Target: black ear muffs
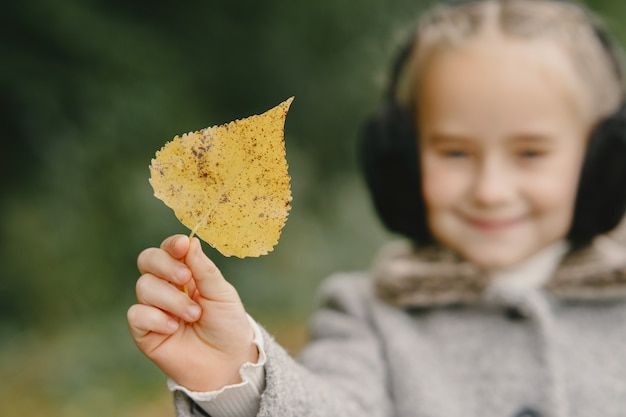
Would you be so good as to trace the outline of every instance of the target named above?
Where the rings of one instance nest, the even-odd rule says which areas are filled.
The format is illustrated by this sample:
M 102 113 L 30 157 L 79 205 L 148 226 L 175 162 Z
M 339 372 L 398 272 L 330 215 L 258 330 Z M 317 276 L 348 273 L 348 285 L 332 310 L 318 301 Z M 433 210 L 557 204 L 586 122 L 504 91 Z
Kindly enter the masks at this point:
M 426 221 L 426 216 L 421 183 L 416 131 L 411 116 L 404 111 L 392 100 L 388 100 L 382 108 L 364 124 L 361 130 L 358 153 L 361 168 L 373 199 L 374 206 L 382 222 L 389 230 L 404 235 L 421 244 L 431 243 L 432 239 Z
M 567 238 L 576 246 L 581 246 L 590 241 L 596 236 L 614 229 L 626 214 L 626 103 L 623 103 L 617 112 L 603 120 L 595 127 L 589 139 L 589 143 L 582 169 L 575 204 L 573 221 Z
M 431 243 L 433 239 L 427 225 L 425 204 L 423 199 L 417 131 L 413 117 L 392 101 L 388 101 L 377 113 L 368 119 L 361 130 L 359 145 L 359 157 L 361 168 L 372 197 L 375 209 L 384 225 L 391 231 L 404 235 L 420 245 Z M 573 220 L 567 238 L 576 247 L 589 243 L 594 237 L 614 229 L 626 214 L 626 102 L 617 112 L 599 122 L 591 134 L 581 172 L 575 204 Z
M 414 47 L 414 36 L 410 42 L 402 48 L 392 68 L 392 75 L 385 103 L 374 115 L 367 119 L 360 132 L 358 155 L 361 168 L 372 197 L 374 206 L 382 222 L 390 231 L 400 233 L 422 246 L 434 241 L 427 225 L 425 204 L 423 199 L 421 175 L 419 161 L 417 128 L 414 116 L 416 112 L 400 108 L 395 99 L 395 91 L 399 76 Z M 608 232 L 617 226 L 626 213 L 626 101 L 617 112 L 598 123 L 591 134 L 580 177 L 572 224 L 566 238 L 575 246 L 581 246 L 589 242 L 597 235 Z M 623 71 L 607 33 L 596 27 L 596 33 L 607 54 L 614 64 L 618 78 L 623 79 Z

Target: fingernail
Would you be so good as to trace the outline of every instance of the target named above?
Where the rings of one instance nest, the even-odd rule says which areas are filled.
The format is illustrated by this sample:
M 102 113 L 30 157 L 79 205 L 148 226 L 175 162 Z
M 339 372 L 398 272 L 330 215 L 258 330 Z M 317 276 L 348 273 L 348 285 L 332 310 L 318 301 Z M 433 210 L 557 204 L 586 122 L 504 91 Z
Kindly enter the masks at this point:
M 175 331 L 179 326 L 179 325 L 178 321 L 171 319 L 169 319 L 167 323 L 167 326 L 170 330 Z
M 194 320 L 200 316 L 201 310 L 199 306 L 194 304 L 188 307 L 187 310 L 188 317 L 193 320 Z

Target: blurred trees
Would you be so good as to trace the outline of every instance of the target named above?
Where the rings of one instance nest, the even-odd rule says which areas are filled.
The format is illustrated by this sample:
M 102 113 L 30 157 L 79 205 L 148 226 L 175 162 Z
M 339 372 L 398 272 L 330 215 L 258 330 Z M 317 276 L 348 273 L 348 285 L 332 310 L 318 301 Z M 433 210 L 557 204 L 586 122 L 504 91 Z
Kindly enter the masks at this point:
M 370 212 L 360 184 L 354 178 L 353 146 L 360 120 L 378 103 L 389 58 L 399 35 L 422 4 L 406 0 L 392 4 L 382 0 L 354 2 L 329 0 L 303 3 L 277 0 L 263 2 L 197 1 L 173 3 L 169 1 L 136 2 L 83 0 L 34 0 L 7 4 L 1 18 L 0 116 L 4 135 L 1 157 L 0 244 L 0 323 L 16 325 L 60 324 L 75 317 L 125 308 L 132 302 L 136 276 L 135 257 L 142 248 L 158 244 L 168 233 L 186 232 L 176 221 L 172 212 L 151 196 L 147 167 L 155 151 L 174 135 L 262 112 L 294 94 L 296 98 L 286 122 L 286 141 L 294 194 L 293 211 L 277 250 L 266 259 L 233 261 L 215 253 L 216 262 L 230 273 L 253 307 L 293 302 L 295 309 L 322 276 L 338 267 L 363 267 L 383 235 Z M 353 232 L 375 235 L 361 244 Z

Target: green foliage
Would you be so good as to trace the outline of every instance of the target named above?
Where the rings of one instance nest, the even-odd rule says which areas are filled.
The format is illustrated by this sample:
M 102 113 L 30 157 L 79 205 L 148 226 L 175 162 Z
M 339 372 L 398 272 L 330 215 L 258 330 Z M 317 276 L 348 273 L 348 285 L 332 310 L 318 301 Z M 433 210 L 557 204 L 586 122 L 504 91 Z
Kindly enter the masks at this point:
M 321 278 L 312 274 L 346 266 L 362 266 L 382 235 L 371 213 L 363 210 L 365 194 L 350 192 L 354 201 L 333 193 L 336 182 L 354 176 L 353 145 L 359 122 L 376 103 L 382 83 L 375 78 L 385 69 L 395 28 L 414 6 L 408 1 L 390 7 L 383 1 L 370 1 L 357 7 L 347 2 L 321 1 L 304 5 L 281 1 L 238 3 L 223 2 L 141 3 L 66 0 L 60 3 L 40 0 L 10 4 L 2 22 L 3 37 L 10 40 L 0 50 L 4 63 L 0 78 L 3 125 L 10 140 L 2 156 L 2 178 L 0 262 L 6 267 L 0 286 L 0 320 L 26 325 L 47 326 L 132 303 L 138 251 L 158 243 L 169 233 L 183 232 L 169 211 L 150 195 L 147 166 L 155 151 L 173 135 L 257 113 L 292 94 L 297 97 L 287 122 L 287 149 L 294 189 L 294 208 L 283 240 L 304 235 L 297 228 L 314 229 L 298 246 L 299 253 L 274 254 L 271 259 L 258 261 L 254 278 L 244 276 L 247 266 L 217 259 L 234 277 L 244 296 L 263 279 L 268 299 L 251 296 L 258 309 L 301 293 L 294 275 L 307 279 L 307 291 Z M 337 198 L 359 211 L 375 235 L 355 257 L 315 262 L 328 266 L 311 270 L 295 264 L 291 259 L 323 259 L 329 253 L 343 253 L 340 246 L 351 239 L 335 239 L 336 214 L 330 210 Z

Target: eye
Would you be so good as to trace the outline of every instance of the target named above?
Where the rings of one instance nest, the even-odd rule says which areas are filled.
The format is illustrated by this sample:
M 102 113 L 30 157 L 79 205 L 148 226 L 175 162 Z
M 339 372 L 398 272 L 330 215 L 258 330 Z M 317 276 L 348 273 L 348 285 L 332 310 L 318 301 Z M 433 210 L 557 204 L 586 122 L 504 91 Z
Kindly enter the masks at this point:
M 542 157 L 546 155 L 546 151 L 537 149 L 524 149 L 517 152 L 517 156 L 521 158 L 522 159 L 536 159 Z
M 466 158 L 470 156 L 469 152 L 459 149 L 443 149 L 445 150 L 441 150 L 441 153 L 445 158 L 456 159 Z

